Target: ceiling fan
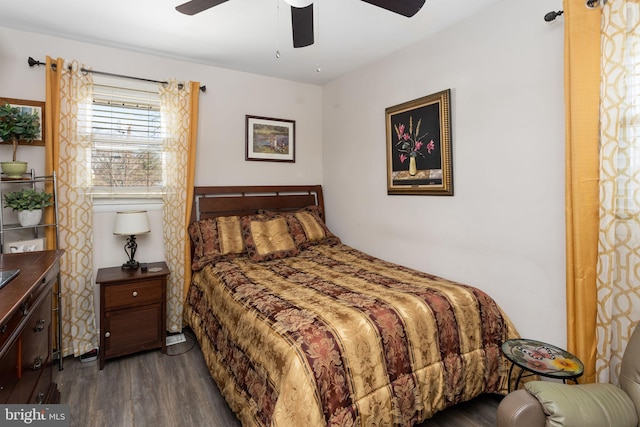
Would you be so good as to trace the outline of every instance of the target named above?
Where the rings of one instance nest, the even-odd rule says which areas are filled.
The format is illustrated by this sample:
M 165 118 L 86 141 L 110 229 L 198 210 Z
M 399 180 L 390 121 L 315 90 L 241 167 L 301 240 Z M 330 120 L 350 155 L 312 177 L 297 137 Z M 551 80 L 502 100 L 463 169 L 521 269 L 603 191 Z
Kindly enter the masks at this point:
M 293 47 L 298 48 L 308 46 L 314 44 L 313 17 L 313 3 L 309 0 L 285 0 L 291 7 L 292 28 L 293 36 Z M 426 0 L 360 0 L 384 9 L 407 17 L 412 17 L 419 11 L 424 4 Z M 225 2 L 229 0 L 191 0 L 176 7 L 176 10 L 187 15 L 194 15 L 210 8 Z

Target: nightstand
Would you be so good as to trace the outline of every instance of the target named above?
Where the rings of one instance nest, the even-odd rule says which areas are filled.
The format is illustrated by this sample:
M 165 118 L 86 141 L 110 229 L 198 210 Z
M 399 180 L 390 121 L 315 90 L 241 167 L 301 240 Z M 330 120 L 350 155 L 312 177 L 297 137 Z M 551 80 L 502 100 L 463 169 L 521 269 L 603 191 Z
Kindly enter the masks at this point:
M 148 270 L 144 272 L 139 269 L 124 269 L 120 267 L 102 268 L 97 271 L 96 283 L 100 285 L 100 349 L 99 353 L 100 369 L 104 368 L 105 360 L 154 348 L 162 348 L 162 352 L 166 354 L 166 287 L 167 277 L 170 272 L 165 262 L 148 263 Z

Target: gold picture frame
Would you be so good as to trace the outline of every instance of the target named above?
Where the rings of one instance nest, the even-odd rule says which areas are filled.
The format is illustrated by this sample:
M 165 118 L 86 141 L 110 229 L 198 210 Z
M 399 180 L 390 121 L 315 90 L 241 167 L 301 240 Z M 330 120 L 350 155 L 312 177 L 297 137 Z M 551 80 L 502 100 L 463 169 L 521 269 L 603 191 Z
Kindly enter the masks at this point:
M 453 195 L 453 179 L 450 104 L 450 88 L 424 97 L 386 108 L 387 178 L 387 194 L 392 195 Z
M 45 116 L 45 102 L 10 98 L 0 97 L 0 105 L 10 104 L 11 105 L 38 114 L 40 121 L 40 139 L 29 141 L 19 141 L 18 145 L 26 145 L 45 146 L 45 128 L 44 124 Z M 1 140 L 0 140 L 0 144 L 10 144 Z

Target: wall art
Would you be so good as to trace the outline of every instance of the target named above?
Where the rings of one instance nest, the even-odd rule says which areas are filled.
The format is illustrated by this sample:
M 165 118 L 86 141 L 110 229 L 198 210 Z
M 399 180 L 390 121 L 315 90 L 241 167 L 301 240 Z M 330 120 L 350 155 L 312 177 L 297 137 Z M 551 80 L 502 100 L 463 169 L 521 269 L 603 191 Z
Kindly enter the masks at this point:
M 29 145 L 44 146 L 45 144 L 44 132 L 45 102 L 0 97 L 0 105 L 10 104 L 12 106 L 18 107 L 25 111 L 32 113 L 36 113 L 39 117 L 40 121 L 40 136 L 38 139 L 31 141 L 20 141 L 18 145 Z M 6 143 L 3 140 L 2 143 Z
M 414 195 L 453 195 L 452 154 L 450 107 L 450 88 L 443 91 L 394 106 L 386 108 L 387 178 L 387 193 L 391 195 L 399 194 Z
M 291 120 L 254 116 L 246 115 L 246 141 L 245 160 L 251 160 L 285 162 L 295 162 L 295 121 Z

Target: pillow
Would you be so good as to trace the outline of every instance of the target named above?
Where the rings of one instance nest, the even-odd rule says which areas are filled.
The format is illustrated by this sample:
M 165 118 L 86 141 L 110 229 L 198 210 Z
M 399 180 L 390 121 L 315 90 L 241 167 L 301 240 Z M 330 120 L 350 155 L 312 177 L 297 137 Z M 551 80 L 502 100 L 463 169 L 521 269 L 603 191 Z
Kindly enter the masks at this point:
M 246 253 L 239 216 L 229 216 L 203 220 L 193 223 L 189 226 L 188 231 L 194 244 L 194 250 L 192 264 L 192 270 L 199 270 L 209 263 L 233 258 Z
M 341 243 L 340 239 L 330 231 L 322 219 L 320 209 L 316 206 L 309 206 L 296 211 L 288 212 L 260 211 L 265 215 L 273 217 L 284 217 L 288 224 L 295 241 L 299 248 L 304 249 L 310 246 L 323 243 L 330 244 L 334 244 Z
M 304 212 L 309 212 L 313 213 L 318 217 L 324 222 L 324 213 L 318 205 L 310 205 L 305 207 L 291 211 L 277 211 L 265 209 L 266 210 L 259 210 L 259 213 L 262 214 L 274 216 L 281 214 L 291 213 Z
M 259 262 L 299 255 L 299 250 L 289 230 L 288 224 L 284 218 L 280 217 L 273 218 L 262 215 L 256 215 L 252 216 L 246 216 L 241 218 L 243 236 L 249 258 L 252 262 Z

